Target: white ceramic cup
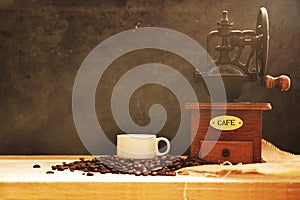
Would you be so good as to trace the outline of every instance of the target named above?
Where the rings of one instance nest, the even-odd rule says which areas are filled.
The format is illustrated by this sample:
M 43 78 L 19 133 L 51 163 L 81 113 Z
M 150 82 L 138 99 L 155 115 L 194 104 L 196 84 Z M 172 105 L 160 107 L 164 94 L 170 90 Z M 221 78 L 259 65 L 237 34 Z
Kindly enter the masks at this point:
M 142 159 L 150 159 L 155 157 L 156 156 L 161 156 L 167 154 L 170 150 L 170 143 L 168 139 L 163 137 L 156 138 L 156 135 L 144 134 L 119 134 L 121 135 L 117 135 L 117 156 L 121 158 Z M 161 141 L 166 142 L 167 148 L 165 152 L 159 152 L 158 145 L 158 144 Z

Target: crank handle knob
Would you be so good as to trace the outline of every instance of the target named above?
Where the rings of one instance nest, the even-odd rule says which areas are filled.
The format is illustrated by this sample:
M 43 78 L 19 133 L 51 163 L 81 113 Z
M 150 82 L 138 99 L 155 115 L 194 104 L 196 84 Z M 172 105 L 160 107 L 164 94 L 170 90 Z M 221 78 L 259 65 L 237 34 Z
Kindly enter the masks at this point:
M 274 88 L 274 87 L 278 89 L 283 92 L 289 90 L 289 89 L 291 85 L 291 81 L 289 77 L 285 75 L 281 75 L 277 77 L 273 77 L 269 75 L 266 75 L 265 80 L 265 84 L 266 88 Z

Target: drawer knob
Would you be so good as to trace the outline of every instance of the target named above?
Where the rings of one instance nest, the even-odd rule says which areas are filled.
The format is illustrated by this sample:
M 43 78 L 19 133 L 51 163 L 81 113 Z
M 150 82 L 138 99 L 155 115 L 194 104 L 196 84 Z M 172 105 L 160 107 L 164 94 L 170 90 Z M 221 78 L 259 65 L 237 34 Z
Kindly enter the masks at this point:
M 222 150 L 222 154 L 224 157 L 228 157 L 230 154 L 230 150 L 226 148 Z

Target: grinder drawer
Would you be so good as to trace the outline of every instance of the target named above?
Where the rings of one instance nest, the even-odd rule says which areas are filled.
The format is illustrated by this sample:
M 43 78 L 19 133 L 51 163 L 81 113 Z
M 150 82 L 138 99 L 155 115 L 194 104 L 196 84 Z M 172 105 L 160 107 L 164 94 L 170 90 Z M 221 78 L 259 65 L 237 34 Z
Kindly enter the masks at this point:
M 207 141 L 200 140 L 200 147 L 199 156 L 203 161 L 216 162 L 220 162 L 229 161 L 232 163 L 252 163 L 253 161 L 253 143 L 250 141 L 217 141 L 215 144 L 215 141 Z M 210 147 L 213 147 L 210 152 L 209 149 Z

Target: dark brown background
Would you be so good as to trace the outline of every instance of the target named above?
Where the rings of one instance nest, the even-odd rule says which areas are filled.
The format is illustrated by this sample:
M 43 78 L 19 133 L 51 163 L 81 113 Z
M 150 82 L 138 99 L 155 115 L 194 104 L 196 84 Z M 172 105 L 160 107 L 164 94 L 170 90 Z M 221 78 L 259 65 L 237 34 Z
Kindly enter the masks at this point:
M 274 89 L 268 90 L 261 88 L 255 83 L 244 88 L 242 101 L 263 102 L 271 102 L 273 110 L 264 113 L 263 126 L 263 137 L 283 149 L 296 153 L 300 153 L 300 104 L 300 59 L 300 1 L 296 0 L 253 0 L 249 1 L 235 0 L 136 0 L 99 0 L 83 1 L 67 0 L 63 1 L 57 0 L 0 0 L 0 104 L 0 154 L 81 154 L 88 153 L 80 141 L 75 129 L 72 114 L 72 89 L 76 73 L 87 54 L 97 45 L 108 37 L 136 26 L 146 27 L 150 26 L 170 28 L 186 34 L 205 46 L 207 33 L 216 28 L 216 22 L 220 19 L 222 10 L 228 10 L 231 18 L 235 23 L 235 28 L 244 29 L 255 29 L 257 13 L 261 6 L 266 6 L 269 12 L 271 36 L 268 73 L 275 76 L 282 74 L 288 74 L 292 80 L 292 87 L 287 93 L 281 93 Z M 142 63 L 155 62 L 161 62 L 177 69 L 185 75 L 197 92 L 201 94 L 202 87 L 192 81 L 193 68 L 177 56 L 161 51 L 150 50 L 137 52 L 122 57 L 114 62 L 103 78 L 104 87 L 97 89 L 96 106 L 99 121 L 108 136 L 113 138 L 114 134 L 120 131 L 116 126 L 109 111 L 110 93 L 117 79 L 130 68 Z M 143 87 L 141 92 L 134 95 L 131 103 L 132 115 L 136 122 L 142 125 L 148 123 L 147 110 L 151 104 L 159 102 L 167 107 L 168 117 L 166 125 L 160 134 L 172 138 L 172 134 L 176 132 L 180 120 L 178 103 L 173 95 L 165 88 L 153 85 Z M 200 95 L 200 99 L 204 101 L 208 98 Z

